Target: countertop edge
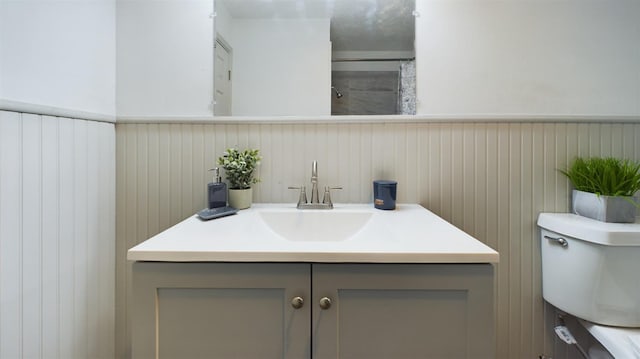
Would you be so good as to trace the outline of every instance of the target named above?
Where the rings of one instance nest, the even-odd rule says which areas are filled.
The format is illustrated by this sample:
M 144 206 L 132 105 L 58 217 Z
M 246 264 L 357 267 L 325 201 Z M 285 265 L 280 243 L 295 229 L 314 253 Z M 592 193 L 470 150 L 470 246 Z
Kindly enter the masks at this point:
M 499 253 L 379 253 L 331 253 L 295 252 L 289 253 L 269 252 L 162 252 L 144 251 L 146 252 L 128 252 L 127 261 L 177 262 L 287 262 L 332 263 L 420 263 L 424 264 L 433 263 L 448 263 L 452 264 L 475 263 L 484 263 L 495 264 L 499 263 Z

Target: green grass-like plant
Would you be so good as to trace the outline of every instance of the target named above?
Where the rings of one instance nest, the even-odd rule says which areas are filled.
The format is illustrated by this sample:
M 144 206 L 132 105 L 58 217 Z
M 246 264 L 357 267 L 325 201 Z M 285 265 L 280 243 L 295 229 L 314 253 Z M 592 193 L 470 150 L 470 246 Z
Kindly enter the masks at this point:
M 242 151 L 234 148 L 228 148 L 222 156 L 218 158 L 218 163 L 225 171 L 225 176 L 229 183 L 229 189 L 246 189 L 251 188 L 251 185 L 259 182 L 259 179 L 253 177 L 253 172 L 259 164 L 260 158 L 258 149 L 246 149 Z
M 640 164 L 636 162 L 626 159 L 591 157 L 593 158 L 584 158 L 578 157 L 567 170 L 560 170 L 560 172 L 567 176 L 576 190 L 608 196 L 633 196 L 636 192 L 640 190 Z

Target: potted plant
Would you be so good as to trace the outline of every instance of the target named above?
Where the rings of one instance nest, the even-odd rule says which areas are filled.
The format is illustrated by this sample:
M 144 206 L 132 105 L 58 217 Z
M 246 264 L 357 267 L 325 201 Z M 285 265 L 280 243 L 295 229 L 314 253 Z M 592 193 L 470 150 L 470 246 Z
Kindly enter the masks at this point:
M 225 170 L 225 176 L 229 183 L 229 205 L 237 209 L 241 209 L 250 208 L 252 201 L 252 190 L 251 185 L 259 182 L 258 178 L 254 177 L 254 172 L 261 158 L 258 149 L 246 149 L 242 151 L 234 148 L 228 148 L 222 156 L 218 158 L 218 164 Z
M 561 170 L 570 180 L 574 188 L 572 195 L 572 212 L 576 214 L 606 222 L 630 223 L 635 221 L 637 204 L 634 196 L 636 192 L 640 190 L 640 164 L 627 159 L 605 158 L 594 157 L 590 158 L 584 158 L 578 157 L 567 170 Z

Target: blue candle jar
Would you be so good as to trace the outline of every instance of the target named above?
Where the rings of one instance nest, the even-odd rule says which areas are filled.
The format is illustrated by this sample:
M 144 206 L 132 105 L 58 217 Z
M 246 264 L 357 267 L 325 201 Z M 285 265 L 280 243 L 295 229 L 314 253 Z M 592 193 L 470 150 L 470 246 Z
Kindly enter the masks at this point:
M 383 180 L 374 180 L 373 183 L 374 203 L 374 207 L 378 209 L 387 210 L 394 210 L 396 206 L 397 181 Z

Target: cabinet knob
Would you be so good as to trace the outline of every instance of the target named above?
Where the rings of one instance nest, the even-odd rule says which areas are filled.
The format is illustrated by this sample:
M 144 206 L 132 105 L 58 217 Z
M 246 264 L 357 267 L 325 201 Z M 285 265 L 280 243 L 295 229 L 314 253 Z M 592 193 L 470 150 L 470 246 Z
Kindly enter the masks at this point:
M 298 297 L 294 297 L 291 301 L 291 304 L 294 309 L 299 309 L 303 307 L 304 303 L 304 299 L 302 297 L 296 296 Z
M 321 309 L 326 310 L 330 308 L 332 303 L 331 304 L 331 299 L 327 297 L 324 297 L 320 299 L 319 304 Z

